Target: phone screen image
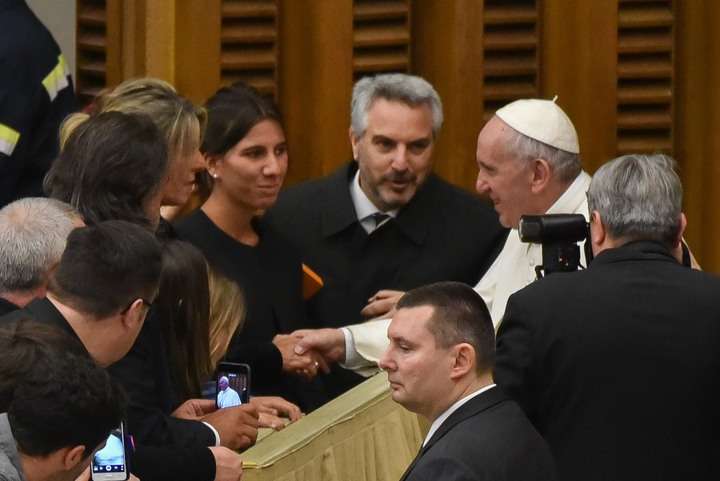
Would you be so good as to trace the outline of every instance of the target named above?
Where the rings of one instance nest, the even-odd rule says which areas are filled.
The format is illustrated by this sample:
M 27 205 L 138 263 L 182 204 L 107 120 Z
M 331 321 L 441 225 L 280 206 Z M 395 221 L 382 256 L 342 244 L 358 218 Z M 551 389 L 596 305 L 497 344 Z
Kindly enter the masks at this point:
M 124 430 L 122 425 L 110 433 L 104 447 L 96 452 L 93 457 L 91 465 L 92 479 L 96 481 L 127 480 L 128 476 L 125 454 Z
M 250 386 L 249 371 L 249 366 L 240 364 L 231 366 L 225 363 L 221 363 L 216 375 L 216 404 L 218 408 L 224 408 L 236 406 L 249 402 L 249 390 Z

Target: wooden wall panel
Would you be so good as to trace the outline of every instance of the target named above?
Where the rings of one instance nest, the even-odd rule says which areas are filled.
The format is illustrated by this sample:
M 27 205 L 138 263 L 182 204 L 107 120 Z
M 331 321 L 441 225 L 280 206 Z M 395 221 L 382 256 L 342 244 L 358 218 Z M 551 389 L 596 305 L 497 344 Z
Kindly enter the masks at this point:
M 408 72 L 410 67 L 410 30 L 411 20 L 409 0 L 353 0 L 353 73 L 356 80 L 364 76 L 384 72 Z
M 619 0 L 618 13 L 617 120 L 617 154 L 658 152 L 673 154 L 673 107 L 674 45 L 674 16 L 672 0 Z
M 484 8 L 484 35 L 483 39 L 484 61 L 483 71 L 484 77 L 484 120 L 489 120 L 497 109 L 512 101 L 523 98 L 537 98 L 540 92 L 539 57 L 541 41 L 540 23 L 540 1 L 532 0 L 486 0 Z
M 290 163 L 286 185 L 327 174 L 352 157 L 348 135 L 350 120 L 350 101 L 353 76 L 353 4 L 351 0 L 281 0 L 280 5 L 280 106 L 284 116 L 289 145 Z
M 351 157 L 347 133 L 352 82 L 363 74 L 388 71 L 409 71 L 423 76 L 435 85 L 444 102 L 446 122 L 436 147 L 436 171 L 452 182 L 472 190 L 476 173 L 474 162 L 475 138 L 484 121 L 501 105 L 520 97 L 557 98 L 578 129 L 584 166 L 590 172 L 620 152 L 672 152 L 678 160 L 686 190 L 686 208 L 690 222 L 687 236 L 703 267 L 720 272 L 720 230 L 711 207 L 720 201 L 720 112 L 718 56 L 720 52 L 720 3 L 713 0 L 674 1 L 668 0 L 322 0 L 78 0 L 78 91 L 86 100 L 103 87 L 133 76 L 155 75 L 175 83 L 181 92 L 200 104 L 222 83 L 242 79 L 277 98 L 285 117 L 291 157 L 288 184 L 325 175 Z
M 617 83 L 617 3 L 610 1 L 588 1 L 568 2 L 564 0 L 543 0 L 543 27 L 541 93 L 543 98 L 551 99 L 554 95 L 558 95 L 557 103 L 564 109 L 573 122 L 578 132 L 583 168 L 592 173 L 602 164 L 616 155 Z
M 184 1 L 176 3 L 175 20 L 175 28 L 177 32 L 175 39 L 175 53 L 174 84 L 178 91 L 197 104 L 202 104 L 220 87 L 221 73 L 221 33 L 222 23 L 221 10 L 226 7 L 221 0 L 214 0 L 203 2 L 192 2 Z
M 720 225 L 717 214 L 717 207 L 720 203 L 720 95 L 718 87 L 720 80 L 720 31 L 717 27 L 720 22 L 720 2 L 713 0 L 697 0 L 692 2 L 677 2 L 676 8 L 677 22 L 677 48 L 675 106 L 675 155 L 679 164 L 685 192 L 684 209 L 688 218 L 686 237 L 703 269 L 720 274 Z
M 226 85 L 241 81 L 253 86 L 265 95 L 276 97 L 278 92 L 278 66 L 279 60 L 278 41 L 279 7 L 277 0 L 221 0 L 221 43 L 220 70 L 221 84 Z
M 450 182 L 473 191 L 477 173 L 475 158 L 476 137 L 483 123 L 483 103 L 482 99 L 483 83 L 483 10 L 481 2 L 473 0 L 457 0 L 450 2 L 439 0 L 418 0 L 413 3 L 413 45 L 412 72 L 425 78 L 434 85 L 443 102 L 445 121 L 434 151 L 435 171 Z
M 122 79 L 122 59 L 121 55 L 122 35 L 122 13 L 120 0 L 77 0 L 77 44 L 76 48 L 77 74 L 75 79 L 77 95 L 82 104 L 88 104 L 105 86 L 117 84 Z

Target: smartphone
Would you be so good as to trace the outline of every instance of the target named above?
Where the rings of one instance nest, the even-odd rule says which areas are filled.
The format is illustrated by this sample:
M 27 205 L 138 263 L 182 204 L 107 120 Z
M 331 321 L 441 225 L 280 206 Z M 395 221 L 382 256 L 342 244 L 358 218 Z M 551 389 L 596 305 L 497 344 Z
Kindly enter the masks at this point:
M 124 481 L 128 479 L 129 475 L 126 459 L 125 438 L 125 428 L 122 422 L 119 427 L 111 432 L 107 439 L 105 446 L 94 454 L 91 463 L 91 473 L 93 481 Z
M 216 405 L 218 409 L 241 405 L 249 402 L 250 395 L 250 366 L 245 364 L 221 362 L 218 367 L 215 378 L 215 397 Z

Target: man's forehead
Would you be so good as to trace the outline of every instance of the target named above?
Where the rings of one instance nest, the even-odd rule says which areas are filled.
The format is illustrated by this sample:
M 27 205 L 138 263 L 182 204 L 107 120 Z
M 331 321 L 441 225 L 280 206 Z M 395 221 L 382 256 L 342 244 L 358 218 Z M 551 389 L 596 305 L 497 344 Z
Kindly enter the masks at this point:
M 378 98 L 370 105 L 367 116 L 368 124 L 368 128 L 388 128 L 410 123 L 417 129 L 432 131 L 432 110 L 428 104 L 411 105 L 399 100 L 391 100 L 383 98 Z
M 390 337 L 399 337 L 420 336 L 425 333 L 430 334 L 430 332 L 427 328 L 427 322 L 432 316 L 434 311 L 434 307 L 427 305 L 422 305 L 417 307 L 401 308 L 397 310 L 388 329 L 388 333 Z

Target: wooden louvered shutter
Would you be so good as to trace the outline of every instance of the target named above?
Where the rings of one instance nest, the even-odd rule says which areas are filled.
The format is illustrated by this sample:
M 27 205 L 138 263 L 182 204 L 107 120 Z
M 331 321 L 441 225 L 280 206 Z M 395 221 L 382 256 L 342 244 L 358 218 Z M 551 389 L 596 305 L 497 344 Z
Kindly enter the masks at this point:
M 661 152 L 671 154 L 673 149 L 673 100 L 674 40 L 673 24 L 674 16 L 672 0 L 620 0 L 618 7 L 618 24 L 617 149 L 619 154 L 648 152 Z
M 88 104 L 104 87 L 120 82 L 120 26 L 121 16 L 120 5 L 117 0 L 77 0 L 77 41 L 76 52 L 77 72 L 75 80 L 77 94 L 81 104 Z
M 240 80 L 254 87 L 264 94 L 277 97 L 278 91 L 278 5 L 277 0 L 223 0 L 221 8 L 221 84 L 226 85 Z
M 488 120 L 498 108 L 511 101 L 521 98 L 539 97 L 539 53 L 540 49 L 539 12 L 539 0 L 486 0 L 484 14 L 484 120 Z
M 353 0 L 353 72 L 356 79 L 366 75 L 382 72 L 408 72 L 410 68 L 410 9 L 409 0 Z

